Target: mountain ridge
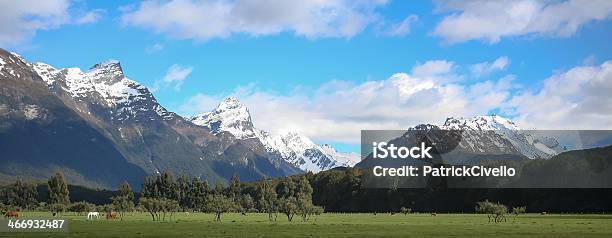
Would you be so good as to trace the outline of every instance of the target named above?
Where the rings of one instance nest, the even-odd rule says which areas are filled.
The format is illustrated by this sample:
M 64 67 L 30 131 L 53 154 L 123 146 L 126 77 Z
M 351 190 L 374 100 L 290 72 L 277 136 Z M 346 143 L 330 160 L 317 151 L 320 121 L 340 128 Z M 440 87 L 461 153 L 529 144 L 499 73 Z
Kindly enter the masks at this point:
M 227 97 L 219 103 L 217 107 L 209 112 L 201 113 L 188 119 L 195 124 L 209 128 L 214 133 L 228 132 L 241 140 L 255 138 L 262 142 L 268 152 L 307 172 L 318 172 L 338 167 L 352 167 L 361 160 L 359 155 L 355 153 L 347 153 L 339 152 L 329 145 L 324 147 L 316 144 L 311 140 L 298 132 L 292 131 L 277 135 L 272 136 L 268 132 L 255 128 L 248 108 L 235 97 Z
M 239 175 L 246 181 L 270 177 L 286 176 L 302 172 L 300 170 L 268 154 L 261 143 L 249 141 L 238 141 L 223 135 L 214 135 L 206 128 L 195 125 L 175 113 L 170 112 L 160 105 L 147 87 L 125 76 L 120 61 L 114 60 L 101 62 L 86 70 L 78 68 L 63 68 L 57 69 L 45 63 L 29 63 L 22 58 L 0 49 L 0 77 L 13 81 L 18 79 L 28 84 L 36 81 L 37 89 L 65 105 L 80 120 L 88 127 L 100 134 L 118 153 L 114 157 L 128 164 L 137 166 L 146 172 L 129 181 L 137 187 L 145 174 L 154 175 L 168 169 L 175 174 L 204 178 L 211 182 L 220 181 L 227 182 L 232 175 Z M 20 117 L 28 117 L 34 120 L 45 115 L 46 108 L 41 104 L 34 104 L 26 108 L 14 100 L 31 94 L 30 87 L 22 83 L 16 87 L 15 95 L 6 95 L 3 83 L 0 98 L 6 98 L 0 107 L 17 108 L 22 112 Z M 98 178 L 99 183 L 93 183 L 87 172 L 75 168 L 74 164 L 65 164 L 59 154 L 50 159 L 56 164 L 55 168 L 65 171 L 73 171 L 74 176 L 67 176 L 68 179 L 79 184 L 108 188 L 118 186 L 119 182 L 106 178 Z M 36 161 L 20 161 L 16 156 L 5 163 L 23 167 L 29 166 Z M 14 137 L 9 124 L 5 130 L 0 130 L 4 138 Z M 89 156 L 85 150 L 71 156 L 76 160 Z M 40 174 L 49 173 L 29 168 L 21 173 Z M 35 125 L 25 134 L 30 134 L 43 130 L 40 125 Z M 31 138 L 31 142 L 22 144 L 50 142 L 54 139 L 45 137 L 45 141 L 40 142 L 35 138 Z M 37 160 L 43 160 L 44 151 L 39 151 Z M 68 153 L 70 149 L 62 147 L 61 153 Z M 21 71 L 13 70 L 19 63 Z M 62 119 L 57 117 L 48 119 L 52 121 Z M 23 80 L 24 75 L 33 75 Z M 18 155 L 24 151 L 13 151 Z M 83 161 L 84 165 L 90 161 Z

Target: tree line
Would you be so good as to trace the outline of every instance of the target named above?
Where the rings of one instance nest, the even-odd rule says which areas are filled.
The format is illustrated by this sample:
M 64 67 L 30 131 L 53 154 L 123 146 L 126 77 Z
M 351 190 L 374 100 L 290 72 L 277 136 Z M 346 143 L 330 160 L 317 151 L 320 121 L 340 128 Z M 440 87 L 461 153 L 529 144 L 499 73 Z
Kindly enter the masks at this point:
M 37 185 L 18 178 L 14 183 L 3 188 L 0 193 L 0 207 L 2 211 L 15 210 L 26 210 L 49 211 L 56 215 L 66 212 L 73 212 L 79 215 L 89 211 L 100 211 L 108 213 L 117 213 L 121 220 L 127 212 L 137 211 L 148 212 L 153 221 L 164 221 L 168 219 L 173 219 L 177 212 L 205 212 L 214 214 L 215 220 L 220 221 L 223 213 L 232 212 L 245 214 L 254 212 L 267 213 L 270 221 L 275 221 L 279 214 L 283 214 L 289 221 L 293 221 L 294 217 L 298 217 L 303 221 L 307 221 L 314 215 L 319 215 L 323 213 L 323 207 L 314 205 L 312 201 L 313 190 L 307 178 L 302 176 L 289 177 L 280 179 L 267 179 L 254 183 L 241 183 L 239 176 L 232 176 L 228 186 L 219 181 L 212 188 L 207 181 L 195 177 L 190 179 L 185 176 L 174 177 L 170 172 L 165 171 L 155 177 L 145 176 L 140 193 L 135 193 L 127 182 L 122 183 L 116 196 L 112 196 L 110 204 L 95 205 L 84 201 L 71 202 L 69 189 L 63 174 L 59 172 L 53 175 L 47 182 L 48 197 L 47 201 L 38 201 Z
M 326 212 L 413 212 L 475 212 L 474 207 L 479 202 L 487 200 L 497 201 L 508 206 L 508 214 L 512 213 L 509 208 L 525 206 L 529 208 L 529 212 L 546 212 L 599 213 L 612 211 L 612 189 L 452 189 L 441 187 L 433 187 L 418 189 L 369 189 L 362 186 L 362 171 L 356 167 L 348 169 L 334 169 L 313 174 L 309 173 L 283 178 L 272 178 L 254 182 L 243 182 L 236 176 L 226 184 L 218 182 L 211 186 L 207 181 L 183 176 L 174 177 L 170 172 L 163 172 L 159 175 L 145 178 L 139 192 L 134 193 L 129 184 L 123 183 L 117 192 L 88 190 L 84 192 L 82 188 L 71 187 L 75 190 L 68 191 L 62 174 L 56 174 L 47 181 L 45 192 L 39 187 L 39 193 L 44 192 L 46 197 L 36 194 L 36 184 L 19 179 L 5 187 L 0 188 L 0 205 L 3 211 L 10 209 L 39 210 L 60 212 L 99 211 L 117 211 L 121 217 L 125 211 L 137 210 L 152 213 L 152 219 L 157 220 L 171 219 L 176 212 L 194 211 L 214 213 L 219 220 L 224 212 L 256 212 L 267 213 L 270 220 L 274 220 L 281 214 L 292 221 L 295 217 L 306 219 L 313 215 L 320 214 L 324 207 Z M 84 201 L 69 203 L 71 193 L 78 193 L 78 199 L 88 198 L 99 205 L 90 204 Z
M 270 221 L 276 220 L 279 213 L 285 215 L 290 222 L 296 215 L 300 217 L 302 221 L 306 221 L 313 215 L 318 215 L 323 212 L 323 208 L 312 203 L 312 196 L 313 190 L 306 177 L 289 177 L 281 179 L 265 179 L 259 182 L 246 185 L 240 182 L 239 176 L 232 176 L 227 187 L 219 181 L 212 188 L 206 180 L 203 181 L 196 177 L 190 179 L 185 176 L 174 177 L 170 172 L 166 171 L 155 177 L 146 177 L 141 188 L 140 197 L 140 204 L 146 211 L 150 213 L 153 220 L 164 220 L 168 212 L 170 218 L 176 210 L 184 211 L 209 212 L 215 214 L 215 220 L 220 222 L 222 213 L 231 212 L 238 212 L 244 214 L 251 212 L 258 212 L 267 213 Z

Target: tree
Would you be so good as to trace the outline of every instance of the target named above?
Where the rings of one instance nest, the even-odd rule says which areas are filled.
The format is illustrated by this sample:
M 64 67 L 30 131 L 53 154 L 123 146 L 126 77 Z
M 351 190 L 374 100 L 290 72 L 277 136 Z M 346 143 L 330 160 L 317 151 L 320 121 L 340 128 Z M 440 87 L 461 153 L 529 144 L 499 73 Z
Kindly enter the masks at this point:
M 234 206 L 233 202 L 225 196 L 221 194 L 215 194 L 208 197 L 205 206 L 207 212 L 211 212 L 215 214 L 215 221 L 220 222 L 221 220 L 221 214 L 224 213 L 228 212 L 232 210 Z
M 65 204 L 59 203 L 55 203 L 53 204 L 49 204 L 48 210 L 53 213 L 56 213 L 58 215 L 63 212 L 66 211 L 67 208 Z
M 15 182 L 8 187 L 4 192 L 6 197 L 7 205 L 15 206 L 24 209 L 28 210 L 35 207 L 38 203 L 37 198 L 38 192 L 37 194 L 36 185 L 33 183 L 24 182 L 19 177 Z
M 155 181 L 152 177 L 148 176 L 147 175 L 144 179 L 144 181 L 141 187 L 141 197 L 152 198 L 159 197 L 159 192 L 156 185 Z
M 294 216 L 298 211 L 298 206 L 297 201 L 295 197 L 288 197 L 286 198 L 281 198 L 279 202 L 280 207 L 279 211 L 286 215 L 289 222 L 291 222 Z
M 323 207 L 314 205 L 313 205 L 308 208 L 308 213 L 307 211 L 308 216 L 302 221 L 307 221 L 310 217 L 310 216 L 314 215 L 318 217 L 319 216 L 324 212 L 324 211 Z
M 127 181 L 124 181 L 120 186 L 119 193 L 120 191 L 119 196 L 123 196 L 132 201 L 133 204 L 134 198 L 135 197 L 131 187 Z
M 512 210 L 513 217 L 514 215 L 513 221 L 513 223 L 520 214 L 524 214 L 526 211 L 526 207 L 524 206 L 520 206 L 522 207 L 513 207 Z
M 224 185 L 222 181 L 218 180 L 215 185 L 214 192 L 214 193 L 218 195 L 223 195 L 224 193 L 224 189 L 225 191 Z
M 189 183 L 189 182 L 188 178 L 184 175 L 179 177 L 176 181 L 177 186 L 177 200 L 179 203 L 179 205 L 183 211 L 184 211 L 189 208 L 190 208 L 189 199 L 189 191 L 192 189 Z
M 258 190 L 259 197 L 258 200 L 259 206 L 261 211 L 268 214 L 269 221 L 275 221 L 277 216 L 278 208 L 277 196 L 276 192 L 274 188 L 266 178 L 259 183 Z
M 174 177 L 173 176 L 169 171 L 165 170 L 162 174 L 157 177 L 156 183 L 157 189 L 159 193 L 157 198 L 177 199 L 178 189 L 178 187 L 174 181 Z
M 205 199 L 211 192 L 207 181 L 200 181 L 200 178 L 194 177 L 191 182 L 189 191 L 187 195 L 188 207 L 189 207 L 197 211 L 201 211 L 204 209 L 203 205 L 205 204 Z
M 295 197 L 296 188 L 296 184 L 295 183 L 291 177 L 288 177 L 284 179 L 277 185 L 276 189 L 276 193 L 277 193 L 279 198 L 282 198 Z
M 68 207 L 68 211 L 73 212 L 80 216 L 81 215 L 85 212 L 92 210 L 95 205 L 82 201 L 81 202 L 77 202 L 73 203 Z
M 252 197 L 248 194 L 243 194 L 245 195 L 242 195 L 239 202 L 240 202 L 240 207 L 243 212 L 253 212 L 255 209 L 255 203 Z
M 240 197 L 241 190 L 241 186 L 239 176 L 235 175 L 231 177 L 230 184 L 228 190 L 228 194 L 234 201 L 238 201 L 238 200 Z
M 410 212 L 411 214 L 411 210 L 410 208 L 402 207 L 401 206 L 400 211 L 401 213 L 405 215 L 409 214 Z
M 150 213 L 151 216 L 153 221 L 158 221 L 159 219 L 159 213 L 161 210 L 161 204 L 159 199 L 153 198 L 141 197 L 140 200 L 140 206 Z
M 180 207 L 179 202 L 175 200 L 164 198 L 160 200 L 161 208 L 161 212 L 163 213 L 162 220 L 164 222 L 166 218 L 166 214 L 169 214 L 169 219 L 172 220 L 176 212 L 179 211 Z
M 49 204 L 61 204 L 68 205 L 70 201 L 69 196 L 69 191 L 66 183 L 64 177 L 63 173 L 58 172 L 48 180 L 49 199 Z
M 134 199 L 129 197 L 131 196 L 127 195 L 114 196 L 116 197 L 111 198 L 112 202 L 113 209 L 119 213 L 120 219 L 121 220 L 123 219 L 125 212 L 129 212 L 133 211 L 135 206 L 133 200 Z
M 305 176 L 302 176 L 296 184 L 295 186 L 295 190 L 293 193 L 296 202 L 295 204 L 297 207 L 296 213 L 298 213 L 302 217 L 302 221 L 306 221 L 310 215 L 313 210 L 312 195 L 313 190 L 309 182 Z
M 508 208 L 504 205 L 499 203 L 494 203 L 488 201 L 488 200 L 484 200 L 486 201 L 478 202 L 477 205 L 476 211 L 479 213 L 487 214 L 487 216 L 490 223 L 492 220 L 496 223 L 503 221 L 507 221 L 505 216 L 508 212 Z

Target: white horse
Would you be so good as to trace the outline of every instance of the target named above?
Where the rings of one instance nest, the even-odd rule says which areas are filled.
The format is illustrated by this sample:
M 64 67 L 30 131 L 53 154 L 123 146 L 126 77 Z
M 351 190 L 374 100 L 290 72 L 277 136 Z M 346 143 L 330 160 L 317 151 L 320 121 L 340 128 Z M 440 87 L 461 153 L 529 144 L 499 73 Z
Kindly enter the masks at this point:
M 94 218 L 95 217 L 97 219 L 99 219 L 99 212 L 89 212 L 87 215 L 87 219 L 89 220 Z

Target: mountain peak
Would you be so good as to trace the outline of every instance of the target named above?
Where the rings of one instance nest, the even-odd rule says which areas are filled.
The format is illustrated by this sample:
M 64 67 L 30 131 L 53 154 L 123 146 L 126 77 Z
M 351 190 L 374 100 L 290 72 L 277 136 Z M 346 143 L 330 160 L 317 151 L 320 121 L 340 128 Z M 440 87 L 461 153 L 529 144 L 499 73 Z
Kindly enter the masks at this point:
M 121 64 L 119 60 L 113 59 L 108 59 L 96 64 L 90 68 L 90 70 L 95 69 L 107 68 L 112 67 L 117 67 L 121 68 Z
M 255 136 L 255 131 L 251 119 L 250 113 L 247 107 L 240 102 L 236 97 L 227 97 L 213 111 L 200 114 L 195 116 L 190 119 L 194 124 L 207 127 L 214 133 L 219 133 L 223 131 L 229 132 L 239 139 L 251 138 Z
M 476 116 L 472 118 L 465 118 L 461 117 L 457 118 L 453 117 L 447 118 L 442 127 L 444 129 L 461 129 L 484 130 L 498 130 L 502 129 L 517 130 L 521 130 L 514 122 L 507 118 L 500 116 L 496 114 L 482 116 Z
M 109 59 L 94 65 L 95 66 L 91 67 L 87 73 L 93 75 L 92 80 L 99 82 L 101 81 L 105 81 L 108 83 L 115 83 L 120 81 L 125 78 L 123 70 L 119 61 L 113 59 Z
M 226 108 L 231 109 L 240 107 L 244 107 L 244 105 L 240 102 L 238 98 L 232 96 L 225 98 L 218 106 L 218 108 Z

